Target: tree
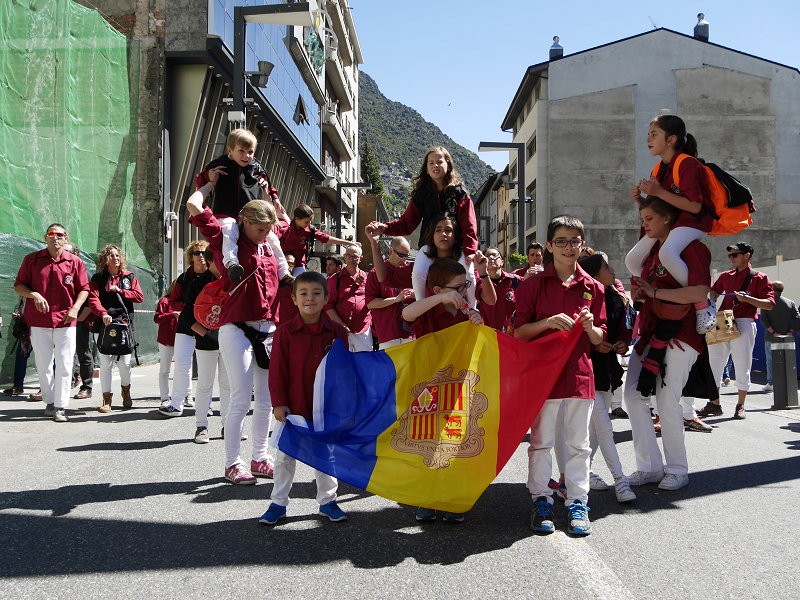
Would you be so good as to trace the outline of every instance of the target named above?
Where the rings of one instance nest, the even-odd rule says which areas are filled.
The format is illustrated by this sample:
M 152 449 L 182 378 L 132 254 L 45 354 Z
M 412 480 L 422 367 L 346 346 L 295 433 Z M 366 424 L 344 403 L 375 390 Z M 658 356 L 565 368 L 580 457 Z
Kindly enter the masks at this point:
M 384 198 L 385 194 L 384 187 L 380 173 L 379 166 L 370 146 L 367 138 L 364 138 L 364 142 L 361 154 L 361 170 L 362 180 L 372 184 L 372 188 L 371 193 L 378 195 Z

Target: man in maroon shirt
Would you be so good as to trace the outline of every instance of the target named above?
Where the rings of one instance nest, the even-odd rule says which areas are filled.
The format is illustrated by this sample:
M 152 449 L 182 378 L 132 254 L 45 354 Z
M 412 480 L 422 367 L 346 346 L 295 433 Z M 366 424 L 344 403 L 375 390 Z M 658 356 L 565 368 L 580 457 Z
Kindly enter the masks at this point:
M 24 258 L 14 284 L 15 292 L 31 301 L 26 302 L 23 315 L 31 331 L 31 343 L 33 347 L 40 380 L 42 399 L 46 403 L 45 416 L 52 416 L 57 423 L 69 421 L 64 411 L 68 407 L 76 342 L 76 320 L 83 304 L 88 296 L 89 280 L 83 263 L 79 257 L 63 250 L 69 239 L 63 226 L 53 223 L 44 235 L 47 245 L 45 249 L 29 254 Z M 53 368 L 55 358 L 55 374 Z
M 404 327 L 401 313 L 404 305 L 414 300 L 414 292 L 410 287 L 398 288 L 379 282 L 374 267 L 368 274 L 366 285 L 366 296 L 367 306 L 370 310 L 381 350 L 412 341 L 412 333 Z M 388 271 L 400 268 L 404 266 L 410 252 L 410 246 L 406 238 L 397 236 L 393 239 L 390 245 L 391 249 L 389 258 L 384 262 Z
M 711 297 L 714 302 L 721 294 L 725 297 L 719 310 L 733 310 L 734 317 L 740 332 L 740 336 L 730 341 L 709 346 L 709 359 L 713 373 L 720 387 L 724 368 L 729 356 L 732 356 L 736 375 L 736 386 L 738 390 L 738 400 L 733 419 L 746 419 L 744 404 L 750 385 L 750 372 L 752 364 L 752 355 L 756 337 L 756 309 L 769 311 L 775 306 L 774 293 L 768 276 L 752 269 L 750 259 L 753 253 L 753 246 L 743 241 L 727 247 L 728 255 L 734 269 L 722 273 L 711 288 Z M 719 401 L 710 402 L 696 414 L 704 417 L 724 414 Z
M 342 269 L 343 265 L 343 261 L 341 257 L 335 255 L 327 258 L 325 264 L 326 275 L 329 277 L 337 273 Z
M 307 421 L 313 421 L 313 401 L 316 370 L 337 338 L 348 344 L 348 336 L 345 328 L 322 314 L 328 295 L 325 276 L 315 272 L 304 272 L 294 282 L 292 298 L 300 313 L 279 328 L 274 336 L 269 373 L 269 386 L 275 418 L 281 423 L 286 422 L 289 415 L 301 416 Z M 278 450 L 274 470 L 274 484 L 269 508 L 260 519 L 260 523 L 272 525 L 285 516 L 295 472 L 296 460 Z M 348 517 L 336 504 L 337 480 L 321 471 L 315 471 L 319 512 L 333 521 L 345 521 Z
M 366 300 L 366 284 L 367 274 L 358 267 L 363 257 L 360 246 L 349 246 L 344 253 L 346 265 L 340 272 L 328 279 L 329 296 L 324 308 L 324 312 L 328 317 L 346 328 L 348 332 L 350 351 L 357 352 L 372 351 L 371 315 Z
M 544 250 L 543 245 L 537 242 L 533 242 L 527 246 L 527 256 L 528 264 L 520 268 L 513 271 L 512 274 L 516 275 L 524 279 L 526 279 L 535 274 L 544 270 L 543 266 L 543 252 Z
M 497 302 L 493 305 L 484 302 L 480 303 L 480 312 L 485 324 L 499 331 L 505 331 L 508 327 L 516 308 L 515 292 L 523 277 L 505 272 L 502 268 L 504 263 L 498 248 L 491 247 L 486 249 L 484 256 L 488 259 L 487 275 L 481 275 L 478 286 L 480 291 L 487 280 L 491 280 L 496 290 Z

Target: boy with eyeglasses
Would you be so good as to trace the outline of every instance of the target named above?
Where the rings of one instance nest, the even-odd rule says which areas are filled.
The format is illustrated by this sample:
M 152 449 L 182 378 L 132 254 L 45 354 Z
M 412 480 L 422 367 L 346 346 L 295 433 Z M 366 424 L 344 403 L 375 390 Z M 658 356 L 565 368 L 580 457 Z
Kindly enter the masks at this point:
M 724 299 L 719 310 L 733 310 L 733 315 L 740 332 L 740 336 L 729 341 L 709 346 L 709 361 L 719 389 L 722 383 L 722 375 L 729 356 L 732 356 L 736 378 L 735 384 L 738 390 L 738 399 L 733 419 L 746 419 L 746 412 L 744 406 L 745 400 L 750 387 L 750 373 L 757 329 L 756 322 L 756 309 L 769 311 L 775 306 L 774 291 L 767 275 L 752 269 L 750 262 L 754 248 L 746 242 L 738 242 L 733 245 L 727 246 L 728 256 L 734 268 L 721 274 L 711 288 L 711 298 L 713 303 L 719 296 L 724 295 Z M 697 414 L 702 417 L 723 415 L 720 400 L 709 401 Z
M 499 331 L 508 331 L 512 325 L 512 318 L 516 309 L 516 289 L 523 279 L 523 277 L 506 272 L 502 269 L 504 262 L 498 248 L 490 247 L 485 250 L 484 255 L 487 260 L 487 274 L 479 276 L 478 292 L 482 292 L 483 285 L 492 284 L 495 288 L 497 300 L 494 306 L 482 301 L 479 306 L 480 313 L 485 324 Z
M 367 306 L 371 312 L 374 326 L 381 350 L 412 341 L 412 335 L 411 331 L 403 327 L 402 316 L 402 311 L 405 305 L 414 301 L 414 293 L 409 281 L 409 285 L 405 287 L 395 287 L 379 282 L 375 267 L 368 274 L 366 285 L 366 296 Z M 390 257 L 384 262 L 386 269 L 390 272 L 404 266 L 410 252 L 410 246 L 407 240 L 403 237 L 398 236 L 393 239 L 390 245 Z
M 368 352 L 373 350 L 373 346 L 371 329 L 372 321 L 366 298 L 366 284 L 367 274 L 358 267 L 363 257 L 360 246 L 355 245 L 347 248 L 344 254 L 345 267 L 338 273 L 327 279 L 329 296 L 324 308 L 324 314 L 347 329 L 349 342 L 349 348 L 351 352 Z

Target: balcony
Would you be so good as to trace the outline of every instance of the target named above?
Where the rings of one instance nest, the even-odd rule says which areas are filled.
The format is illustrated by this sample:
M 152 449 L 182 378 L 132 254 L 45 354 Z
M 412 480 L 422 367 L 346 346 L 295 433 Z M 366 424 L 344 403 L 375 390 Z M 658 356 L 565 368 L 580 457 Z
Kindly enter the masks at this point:
M 344 162 L 352 160 L 356 157 L 353 147 L 353 142 L 349 128 L 344 125 L 340 115 L 333 104 L 329 104 L 322 109 L 321 127 L 322 132 L 326 134 L 333 145 L 341 160 Z
M 326 7 L 332 24 L 333 30 L 337 38 L 341 43 L 341 59 L 344 65 L 350 67 L 353 63 L 353 59 L 352 46 L 347 29 L 347 25 L 340 4 L 338 0 L 328 0 Z
M 336 40 L 330 36 L 326 38 L 326 46 L 325 50 L 326 56 L 325 69 L 327 78 L 331 83 L 335 93 L 340 102 L 340 111 L 345 112 L 353 110 L 354 98 L 352 88 L 343 67 L 339 52 L 336 46 Z
M 325 176 L 322 183 L 316 186 L 316 190 L 334 201 L 336 198 L 336 194 L 337 184 L 343 180 L 343 173 L 341 168 L 333 164 L 329 163 L 324 166 Z

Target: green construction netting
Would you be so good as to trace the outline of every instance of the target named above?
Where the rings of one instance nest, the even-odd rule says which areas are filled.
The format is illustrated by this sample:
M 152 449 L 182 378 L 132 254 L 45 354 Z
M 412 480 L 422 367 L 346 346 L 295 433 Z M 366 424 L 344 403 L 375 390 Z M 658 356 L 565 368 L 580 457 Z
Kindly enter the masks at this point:
M 10 333 L 10 311 L 18 299 L 11 286 L 24 254 L 43 247 L 43 234 L 51 222 L 64 224 L 72 242 L 80 246 L 89 267 L 97 253 L 107 242 L 122 246 L 144 289 L 156 289 L 158 285 L 145 246 L 136 199 L 136 185 L 140 44 L 121 35 L 98 13 L 67 0 L 1 0 L 0 5 L 0 234 L 0 256 L 0 298 L 4 319 L 0 352 L 6 357 Z M 154 308 L 154 291 L 147 295 L 143 308 Z M 0 381 L 10 380 L 4 359 Z

